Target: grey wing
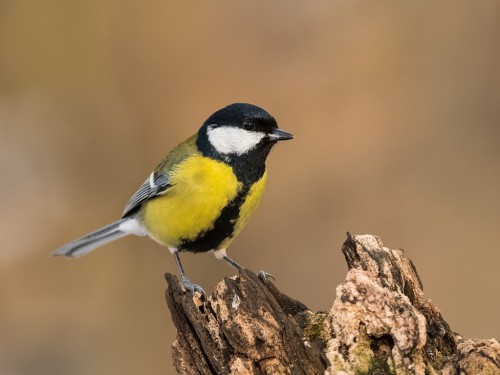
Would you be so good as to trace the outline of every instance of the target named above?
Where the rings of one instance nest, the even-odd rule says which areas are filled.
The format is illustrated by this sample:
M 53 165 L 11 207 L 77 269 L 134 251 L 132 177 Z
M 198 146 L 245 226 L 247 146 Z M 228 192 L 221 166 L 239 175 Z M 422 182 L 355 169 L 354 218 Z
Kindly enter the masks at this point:
M 170 186 L 168 176 L 164 174 L 156 172 L 153 172 L 146 180 L 141 186 L 137 192 L 131 197 L 124 210 L 122 217 L 129 215 L 132 211 L 141 206 L 145 201 L 165 193 Z

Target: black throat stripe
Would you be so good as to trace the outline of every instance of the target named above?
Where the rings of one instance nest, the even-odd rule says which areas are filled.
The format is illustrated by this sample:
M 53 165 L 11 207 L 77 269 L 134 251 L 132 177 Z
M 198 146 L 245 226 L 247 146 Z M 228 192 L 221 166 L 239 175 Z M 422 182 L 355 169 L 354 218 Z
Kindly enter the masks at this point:
M 199 252 L 204 252 L 218 249 L 222 242 L 234 236 L 234 230 L 240 214 L 240 208 L 245 201 L 251 187 L 255 183 L 261 179 L 266 170 L 265 161 L 274 143 L 274 142 L 263 141 L 257 145 L 254 149 L 243 155 L 228 155 L 219 153 L 210 143 L 207 136 L 207 124 L 204 124 L 199 131 L 196 144 L 198 149 L 204 156 L 223 163 L 230 166 L 238 181 L 242 183 L 242 188 L 233 199 L 222 209 L 220 214 L 215 221 L 212 228 L 199 234 L 194 240 L 182 240 L 178 248 L 179 251 Z
M 232 237 L 234 233 L 234 229 L 240 213 L 240 208 L 245 201 L 251 186 L 244 185 L 242 189 L 233 200 L 228 203 L 221 211 L 219 216 L 215 221 L 213 226 L 210 230 L 200 233 L 195 240 L 182 240 L 181 244 L 177 247 L 179 251 L 198 252 L 204 252 L 218 249 L 219 245 L 225 240 Z

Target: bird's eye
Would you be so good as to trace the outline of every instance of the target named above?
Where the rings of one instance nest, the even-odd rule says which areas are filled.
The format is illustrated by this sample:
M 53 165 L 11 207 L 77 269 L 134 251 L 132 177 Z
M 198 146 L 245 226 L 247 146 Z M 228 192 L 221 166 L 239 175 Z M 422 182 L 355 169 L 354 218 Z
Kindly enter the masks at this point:
M 243 124 L 243 128 L 246 130 L 250 131 L 255 130 L 255 123 L 251 121 L 245 121 Z

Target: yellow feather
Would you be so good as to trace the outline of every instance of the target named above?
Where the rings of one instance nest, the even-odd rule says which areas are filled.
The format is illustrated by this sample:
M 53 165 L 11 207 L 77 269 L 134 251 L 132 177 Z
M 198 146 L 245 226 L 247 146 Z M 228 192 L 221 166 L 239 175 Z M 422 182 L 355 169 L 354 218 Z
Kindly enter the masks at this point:
M 255 183 L 251 187 L 245 201 L 240 208 L 240 214 L 235 226 L 234 232 L 232 237 L 225 240 L 218 248 L 227 248 L 232 241 L 240 232 L 248 222 L 250 218 L 253 214 L 259 205 L 262 199 L 266 184 L 267 180 L 267 170 L 260 179 Z
M 227 205 L 236 195 L 242 186 L 234 174 L 231 167 L 223 163 L 198 155 L 193 155 L 176 165 L 170 175 L 172 186 L 165 195 L 153 199 L 145 203 L 142 213 L 142 221 L 152 238 L 164 245 L 171 247 L 177 247 L 182 240 L 193 240 L 202 232 L 211 229 L 215 220 L 219 215 L 223 207 Z

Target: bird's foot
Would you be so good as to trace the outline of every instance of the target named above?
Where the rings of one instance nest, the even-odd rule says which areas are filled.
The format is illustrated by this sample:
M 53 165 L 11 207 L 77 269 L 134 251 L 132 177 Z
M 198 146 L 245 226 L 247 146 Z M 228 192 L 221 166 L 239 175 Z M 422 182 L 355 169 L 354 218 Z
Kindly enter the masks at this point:
M 202 287 L 198 285 L 191 282 L 189 278 L 183 275 L 182 277 L 181 275 L 182 283 L 183 285 L 186 290 L 190 292 L 194 295 L 195 292 L 199 292 L 201 295 L 206 296 L 205 292 Z
M 271 280 L 276 281 L 275 277 L 271 274 L 267 272 L 263 271 L 260 271 L 258 274 L 258 276 L 263 283 L 266 284 L 268 280 L 269 279 L 273 279 Z

